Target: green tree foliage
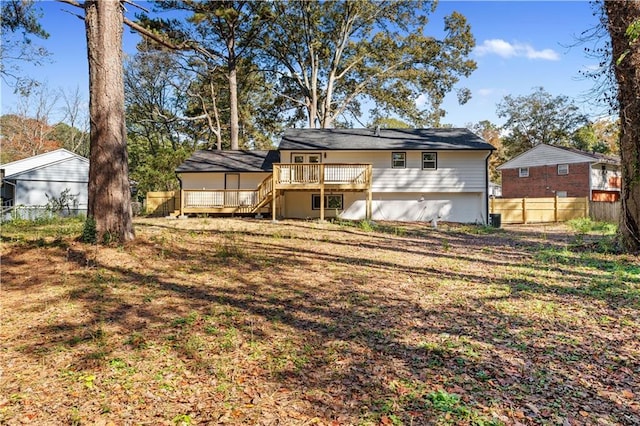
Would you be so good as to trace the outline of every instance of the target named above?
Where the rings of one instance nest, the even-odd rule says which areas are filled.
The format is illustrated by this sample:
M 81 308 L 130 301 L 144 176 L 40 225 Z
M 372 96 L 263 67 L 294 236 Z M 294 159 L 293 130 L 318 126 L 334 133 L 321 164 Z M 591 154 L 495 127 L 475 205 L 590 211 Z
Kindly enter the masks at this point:
M 506 134 L 502 139 L 507 158 L 511 158 L 539 144 L 544 144 L 562 146 L 572 146 L 571 137 L 574 131 L 588 122 L 587 117 L 581 113 L 576 105 L 565 96 L 553 96 L 540 87 L 529 95 L 521 96 L 505 96 L 497 106 L 497 114 L 499 118 L 507 118 L 503 128 Z
M 197 123 L 206 117 L 185 116 L 184 112 L 188 107 L 193 75 L 187 75 L 174 53 L 164 50 L 147 49 L 144 43 L 139 48 L 139 52 L 126 63 L 124 76 L 126 117 L 128 135 L 129 167 L 131 178 L 138 183 L 138 194 L 143 196 L 147 191 L 165 191 L 179 188 L 179 183 L 174 172 L 177 166 L 197 148 L 201 145 L 209 146 L 208 135 L 201 133 Z
M 310 127 L 331 127 L 347 123 L 352 118 L 359 119 L 364 100 L 375 105 L 373 114 L 379 116 L 395 115 L 416 125 L 437 125 L 443 113 L 440 106 L 445 94 L 451 91 L 460 78 L 468 76 L 477 66 L 468 56 L 476 43 L 462 14 L 454 13 L 444 19 L 444 39 L 438 40 L 427 32 L 428 14 L 434 10 L 436 3 L 417 1 L 410 2 L 393 0 L 383 1 L 362 0 L 354 1 L 307 1 L 289 0 L 270 3 L 275 17 L 266 36 L 264 53 L 270 60 L 271 76 L 288 111 L 290 124 L 304 122 Z M 468 91 L 462 90 L 459 95 L 462 102 L 468 99 Z M 424 98 L 424 108 L 418 107 L 416 101 Z
M 621 206 L 620 230 L 622 242 L 628 251 L 640 251 L 640 99 L 638 95 L 640 91 L 640 0 L 622 2 L 605 0 L 603 6 L 606 16 L 606 27 L 610 36 L 612 51 L 612 68 L 618 87 L 617 94 L 620 122 L 620 151 L 622 171 Z
M 75 127 L 71 126 L 64 122 L 60 122 L 54 126 L 51 135 L 52 139 L 60 143 L 62 147 L 70 151 L 87 158 L 89 157 L 89 133 L 81 130 Z
M 2 36 L 2 46 L 0 50 L 0 77 L 9 85 L 23 92 L 28 91 L 35 81 L 22 75 L 20 64 L 27 62 L 40 65 L 49 55 L 47 50 L 33 43 L 33 36 L 44 39 L 50 36 L 38 22 L 41 13 L 33 0 L 4 0 L 0 7 L 0 20 Z
M 589 152 L 607 154 L 615 154 L 618 152 L 617 147 L 617 137 L 618 133 L 614 131 L 615 123 L 607 120 L 600 120 L 596 122 L 590 122 L 576 130 L 571 137 L 571 146 L 582 151 Z
M 160 1 L 155 4 L 161 10 L 177 11 L 188 15 L 185 21 L 157 19 L 151 20 L 146 16 L 141 17 L 141 22 L 145 27 L 159 32 L 163 35 L 166 45 L 190 51 L 206 62 L 210 71 L 208 74 L 222 73 L 227 81 L 228 124 L 231 149 L 239 149 L 240 120 L 239 91 L 239 66 L 243 60 L 252 57 L 256 48 L 263 37 L 264 24 L 270 17 L 266 2 L 256 1 L 224 1 L 206 2 L 187 0 L 183 1 Z
M 390 117 L 377 117 L 366 127 L 376 127 L 378 126 L 382 128 L 392 129 L 405 128 L 411 128 L 412 126 L 408 123 L 396 118 Z
M 499 126 L 487 120 L 483 120 L 475 124 L 466 126 L 473 132 L 481 137 L 487 142 L 494 146 L 496 149 L 492 154 L 489 161 L 490 182 L 501 183 L 501 172 L 497 170 L 497 167 L 506 161 L 507 159 L 500 134 L 501 130 Z

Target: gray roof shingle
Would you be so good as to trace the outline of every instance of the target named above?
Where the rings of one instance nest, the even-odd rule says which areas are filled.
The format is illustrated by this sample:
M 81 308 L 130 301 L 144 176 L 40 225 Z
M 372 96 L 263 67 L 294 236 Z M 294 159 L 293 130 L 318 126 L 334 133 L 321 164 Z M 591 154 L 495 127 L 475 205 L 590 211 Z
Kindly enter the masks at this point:
M 256 150 L 224 151 L 200 150 L 195 152 L 176 169 L 176 173 L 189 172 L 272 172 L 272 164 L 280 161 L 280 155 L 278 151 L 272 150 Z
M 427 150 L 494 150 L 494 147 L 467 129 L 461 128 L 430 128 L 426 129 L 380 129 L 378 136 L 375 129 L 286 129 L 279 146 L 279 150 Z

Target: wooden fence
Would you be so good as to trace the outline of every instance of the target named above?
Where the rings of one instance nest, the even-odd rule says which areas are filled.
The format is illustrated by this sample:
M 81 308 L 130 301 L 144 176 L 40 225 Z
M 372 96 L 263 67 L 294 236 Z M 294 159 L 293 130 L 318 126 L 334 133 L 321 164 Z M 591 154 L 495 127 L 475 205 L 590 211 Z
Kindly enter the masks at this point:
M 561 222 L 578 218 L 589 217 L 589 209 L 590 205 L 588 197 L 565 198 L 553 197 L 546 198 L 491 198 L 490 203 L 490 214 L 501 214 L 501 223 L 513 224 L 518 223 L 532 223 Z
M 613 202 L 595 201 L 591 201 L 589 209 L 590 213 L 590 218 L 595 221 L 605 221 L 609 222 L 618 223 L 620 215 L 621 205 L 620 201 Z
M 166 216 L 175 211 L 175 210 L 179 210 L 179 205 L 180 201 L 179 199 L 180 195 L 179 191 L 167 191 L 163 192 L 149 192 L 146 194 L 145 205 L 144 207 L 147 214 L 155 216 Z

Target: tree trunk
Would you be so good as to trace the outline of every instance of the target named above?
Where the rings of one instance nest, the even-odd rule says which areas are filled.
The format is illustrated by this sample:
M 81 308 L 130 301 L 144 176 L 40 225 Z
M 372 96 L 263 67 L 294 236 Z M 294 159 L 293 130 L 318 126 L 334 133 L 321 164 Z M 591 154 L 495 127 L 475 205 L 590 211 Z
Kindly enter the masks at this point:
M 622 180 L 620 232 L 625 249 L 629 251 L 640 251 L 640 96 L 640 39 L 630 44 L 630 37 L 624 34 L 633 22 L 640 20 L 640 0 L 631 1 L 605 1 L 604 5 L 607 17 L 607 24 L 612 43 L 612 54 L 613 66 L 618 86 L 617 94 L 618 98 L 620 119 L 620 151 L 622 170 Z
M 96 237 L 99 242 L 125 242 L 134 239 L 130 190 L 128 175 L 128 159 L 126 141 L 122 47 L 123 21 L 123 11 L 120 1 L 108 0 L 85 1 L 85 19 L 89 65 L 90 119 L 90 162 L 88 196 L 88 217 L 94 219 L 96 224 Z
M 230 108 L 230 140 L 231 150 L 239 150 L 239 123 L 238 100 L 237 70 L 234 63 L 233 67 L 229 71 Z

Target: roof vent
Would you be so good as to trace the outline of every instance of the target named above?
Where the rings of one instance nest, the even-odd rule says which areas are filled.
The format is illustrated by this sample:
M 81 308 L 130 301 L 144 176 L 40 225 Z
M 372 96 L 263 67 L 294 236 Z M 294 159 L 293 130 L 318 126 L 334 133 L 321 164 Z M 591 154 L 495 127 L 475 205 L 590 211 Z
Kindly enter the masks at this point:
M 378 137 L 380 136 L 380 127 L 378 124 L 375 129 L 375 131 L 374 135 Z

